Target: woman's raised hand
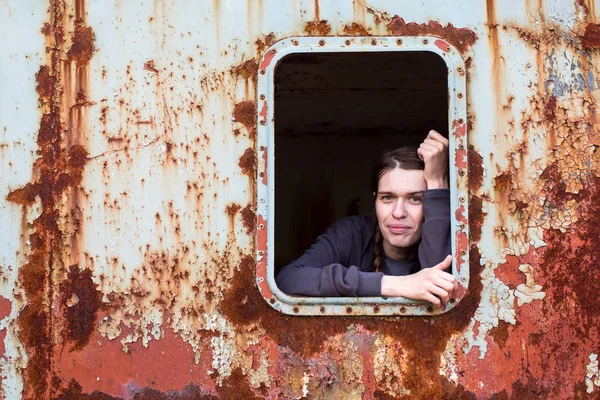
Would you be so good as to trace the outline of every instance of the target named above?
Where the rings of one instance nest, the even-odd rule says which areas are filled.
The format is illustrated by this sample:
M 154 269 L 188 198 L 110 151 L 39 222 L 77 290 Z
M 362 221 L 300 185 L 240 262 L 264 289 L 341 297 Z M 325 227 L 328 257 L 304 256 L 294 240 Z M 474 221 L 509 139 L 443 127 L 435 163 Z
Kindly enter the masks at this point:
M 448 151 L 449 141 L 435 130 L 431 130 L 424 141 L 419 147 L 417 151 L 420 159 L 424 161 L 425 165 L 424 173 L 424 177 L 427 183 L 427 189 L 448 189 Z
M 382 279 L 382 286 L 381 295 L 388 297 L 403 297 L 418 300 L 425 300 L 437 306 L 445 304 L 457 293 L 458 283 L 453 275 L 444 271 L 450 266 L 452 259 L 449 254 L 445 260 L 431 268 L 426 268 L 414 274 L 405 276 L 394 276 L 384 275 Z

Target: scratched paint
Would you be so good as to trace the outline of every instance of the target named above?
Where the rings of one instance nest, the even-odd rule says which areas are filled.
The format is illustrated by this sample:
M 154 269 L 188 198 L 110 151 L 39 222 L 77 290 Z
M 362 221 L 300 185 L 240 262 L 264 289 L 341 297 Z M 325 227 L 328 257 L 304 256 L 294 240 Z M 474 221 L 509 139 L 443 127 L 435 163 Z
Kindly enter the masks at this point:
M 519 5 L 469 1 L 453 8 L 442 2 L 378 1 L 376 5 L 356 0 L 334 2 L 265 0 L 234 5 L 223 2 L 97 2 L 52 0 L 45 3 L 6 1 L 0 8 L 0 85 L 0 129 L 0 239 L 0 384 L 3 398 L 228 398 L 233 392 L 244 398 L 591 398 L 600 392 L 597 354 L 600 347 L 599 265 L 600 159 L 598 1 L 528 2 Z M 264 240 L 255 192 L 268 153 L 256 144 L 257 122 L 269 112 L 256 87 L 266 51 L 277 41 L 290 36 L 429 36 L 458 48 L 466 64 L 468 117 L 454 134 L 467 135 L 468 147 L 458 151 L 460 166 L 468 166 L 470 282 L 464 298 L 450 313 L 422 318 L 384 317 L 298 317 L 281 315 L 267 304 L 256 287 L 257 248 Z

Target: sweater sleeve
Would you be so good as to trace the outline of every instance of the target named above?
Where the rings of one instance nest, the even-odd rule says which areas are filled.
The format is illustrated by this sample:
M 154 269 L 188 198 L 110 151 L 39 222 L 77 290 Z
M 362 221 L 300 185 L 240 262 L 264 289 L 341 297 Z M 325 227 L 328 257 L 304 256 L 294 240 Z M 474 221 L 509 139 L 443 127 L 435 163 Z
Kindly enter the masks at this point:
M 383 274 L 379 272 L 364 272 L 354 265 L 343 266 L 349 259 L 353 246 L 360 246 L 361 233 L 359 224 L 353 223 L 351 218 L 345 218 L 332 225 L 323 235 L 319 236 L 315 242 L 300 258 L 281 269 L 276 278 L 277 285 L 284 292 L 291 295 L 330 297 L 381 296 L 381 281 Z
M 434 189 L 425 191 L 423 205 L 424 222 L 422 228 L 422 235 L 421 242 L 419 246 L 419 261 L 421 265 L 421 269 L 432 267 L 444 260 L 447 256 L 451 254 L 451 238 L 450 215 L 450 193 L 449 189 Z

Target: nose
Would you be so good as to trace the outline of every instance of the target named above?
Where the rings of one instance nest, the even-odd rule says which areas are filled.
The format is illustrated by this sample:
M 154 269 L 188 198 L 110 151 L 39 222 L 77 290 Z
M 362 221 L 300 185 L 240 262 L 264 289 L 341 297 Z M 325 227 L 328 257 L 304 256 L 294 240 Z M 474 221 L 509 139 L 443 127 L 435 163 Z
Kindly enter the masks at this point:
M 397 199 L 396 203 L 392 212 L 392 216 L 397 219 L 401 219 L 407 216 L 406 204 L 404 199 L 400 198 L 398 199 Z

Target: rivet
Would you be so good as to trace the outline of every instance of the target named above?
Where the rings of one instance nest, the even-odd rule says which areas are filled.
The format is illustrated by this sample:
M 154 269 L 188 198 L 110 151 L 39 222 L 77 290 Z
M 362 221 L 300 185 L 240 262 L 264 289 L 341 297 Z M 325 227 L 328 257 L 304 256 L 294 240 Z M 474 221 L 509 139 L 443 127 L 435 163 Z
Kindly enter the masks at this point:
M 259 224 L 258 228 L 261 230 L 264 229 L 264 224 Z
M 326 310 L 324 306 L 321 306 L 319 310 L 320 310 L 321 313 L 325 313 Z
M 264 172 L 260 172 L 259 175 L 260 177 L 264 177 Z
M 462 67 L 458 67 L 457 70 L 460 74 L 461 73 L 464 71 Z
M 260 72 L 260 74 L 264 74 L 267 72 L 263 69 L 261 69 Z
M 260 203 L 264 203 L 265 201 L 265 199 L 261 198 L 260 201 Z
M 265 124 L 266 126 L 266 121 L 264 120 L 262 120 L 261 119 L 260 124 L 264 126 Z
M 259 98 L 261 99 L 259 100 L 265 100 L 266 96 L 263 94 L 261 94 Z
M 422 43 L 426 45 L 427 44 L 429 43 L 428 39 L 423 39 Z
M 459 226 L 462 231 L 465 227 L 465 224 L 463 223 L 462 222 Z
M 403 43 L 402 39 L 397 39 L 396 41 L 397 45 L 401 45 Z
M 462 204 L 465 200 L 465 198 L 464 197 L 460 197 L 459 200 Z
M 376 39 L 372 39 L 371 43 L 372 45 L 376 45 L 377 44 L 377 40 Z
M 467 278 L 466 280 L 466 277 L 462 277 L 460 278 L 461 282 L 466 282 Z
M 459 92 L 457 95 L 458 98 L 462 98 L 463 96 L 463 94 Z
M 461 144 L 458 146 L 459 150 L 464 150 L 464 146 L 465 145 Z
M 325 40 L 321 39 L 322 40 L 318 40 L 320 41 L 318 42 L 320 46 L 326 45 L 325 44 Z
M 446 53 L 447 51 L 448 53 L 451 52 L 452 49 L 448 46 L 446 49 Z
M 271 51 L 274 55 L 275 53 L 276 55 L 277 51 L 276 49 L 272 49 Z
M 399 310 L 401 313 L 406 313 L 406 307 L 402 306 L 401 306 Z
M 345 40 L 345 44 L 348 45 L 352 44 L 351 43 L 350 40 Z
M 292 40 L 293 45 L 297 46 L 298 45 L 298 41 L 294 39 L 295 40 Z
M 298 307 L 294 307 L 293 310 L 294 313 L 298 313 L 299 312 L 299 308 Z
M 346 313 L 352 313 L 352 307 L 347 307 L 346 309 Z
M 433 311 L 433 307 L 430 305 L 426 307 L 426 311 L 430 313 L 434 312 Z
M 460 176 L 464 176 L 465 174 L 464 170 L 460 170 L 459 173 Z
M 461 256 L 465 256 L 466 255 L 466 251 L 465 250 L 461 250 L 460 254 L 461 252 Z
M 450 305 L 451 304 L 452 304 L 456 303 L 456 299 L 452 298 L 449 300 Z
M 271 298 L 270 301 L 271 304 L 275 304 L 276 300 L 273 298 Z
M 373 308 L 373 312 L 375 313 L 379 313 L 380 309 L 378 306 L 376 306 Z
M 264 256 L 264 252 L 265 253 L 263 250 L 259 250 L 259 256 Z
M 260 146 L 259 149 L 260 151 L 264 151 L 265 147 L 264 146 Z
M 463 118 L 459 118 L 458 121 L 459 124 L 463 124 L 464 123 L 464 119 Z

